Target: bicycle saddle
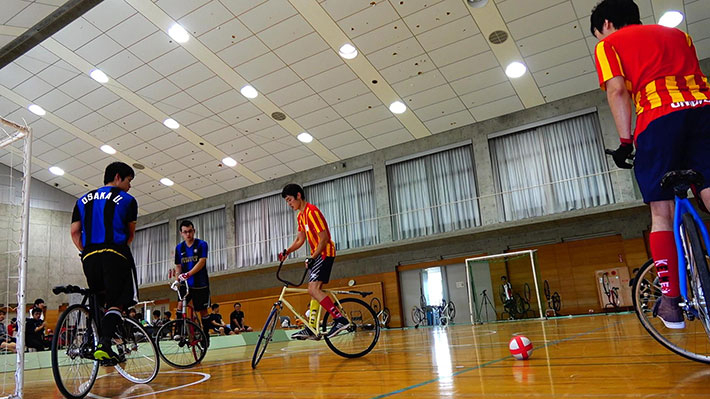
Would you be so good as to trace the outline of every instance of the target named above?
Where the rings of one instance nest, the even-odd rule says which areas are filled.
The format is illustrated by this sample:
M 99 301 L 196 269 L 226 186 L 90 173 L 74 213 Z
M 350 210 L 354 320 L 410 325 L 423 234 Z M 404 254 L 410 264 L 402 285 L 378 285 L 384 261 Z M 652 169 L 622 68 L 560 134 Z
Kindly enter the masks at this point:
M 700 187 L 702 186 L 704 181 L 703 177 L 700 173 L 693 170 L 677 170 L 666 173 L 662 179 L 661 183 L 661 187 L 665 189 L 671 188 L 678 197 L 687 198 L 687 190 L 693 185 Z

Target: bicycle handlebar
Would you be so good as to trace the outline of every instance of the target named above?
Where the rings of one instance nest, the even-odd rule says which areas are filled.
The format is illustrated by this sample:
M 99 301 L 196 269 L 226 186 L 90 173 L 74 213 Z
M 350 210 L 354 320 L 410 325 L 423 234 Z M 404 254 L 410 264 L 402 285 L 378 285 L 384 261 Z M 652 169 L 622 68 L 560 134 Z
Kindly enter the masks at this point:
M 276 276 L 278 280 L 282 282 L 287 285 L 295 286 L 299 286 L 303 284 L 305 280 L 308 270 L 308 268 L 305 268 L 304 273 L 301 280 L 298 284 L 291 282 L 280 277 L 280 274 L 285 258 L 284 261 L 281 261 L 278 267 Z
M 61 293 L 69 294 L 80 293 L 78 294 L 88 295 L 89 293 L 89 289 L 85 289 L 78 286 L 72 285 L 69 285 L 65 286 L 56 286 L 52 288 L 52 292 L 56 295 L 63 294 Z
M 189 288 L 188 284 L 184 281 L 175 280 L 170 286 L 172 290 L 177 292 L 179 301 L 182 301 L 189 293 Z M 178 286 L 182 285 L 183 283 L 185 287 L 185 294 L 182 296 Z

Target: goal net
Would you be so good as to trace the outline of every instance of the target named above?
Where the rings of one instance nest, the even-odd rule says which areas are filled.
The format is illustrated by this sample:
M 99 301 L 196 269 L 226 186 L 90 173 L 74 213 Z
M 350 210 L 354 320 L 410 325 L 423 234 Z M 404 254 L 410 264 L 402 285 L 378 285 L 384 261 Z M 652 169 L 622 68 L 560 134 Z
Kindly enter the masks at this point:
M 3 342 L 0 346 L 0 361 L 2 389 L 0 398 L 22 398 L 24 382 L 24 336 L 26 313 L 26 277 L 28 250 L 29 204 L 29 192 L 31 176 L 31 132 L 26 123 L 20 124 L 0 117 L 0 285 L 0 310 L 5 311 L 5 318 L 2 322 L 5 326 L 8 334 L 2 337 Z
M 466 267 L 470 313 L 472 323 L 483 323 L 504 320 L 510 320 L 540 318 L 544 316 L 543 300 L 540 293 L 541 284 L 537 269 L 536 250 L 519 251 L 478 257 L 466 259 Z

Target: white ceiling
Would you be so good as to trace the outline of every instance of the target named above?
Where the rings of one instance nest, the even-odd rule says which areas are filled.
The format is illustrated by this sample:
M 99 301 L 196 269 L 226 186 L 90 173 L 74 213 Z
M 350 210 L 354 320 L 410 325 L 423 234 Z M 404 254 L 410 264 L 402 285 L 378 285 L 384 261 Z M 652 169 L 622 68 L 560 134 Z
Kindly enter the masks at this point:
M 598 0 L 494 0 L 483 15 L 460 0 L 268 0 L 106 0 L 0 71 L 0 115 L 15 121 L 27 120 L 33 129 L 35 166 L 33 176 L 76 196 L 101 183 L 103 167 L 113 159 L 144 164 L 133 189 L 145 214 L 271 179 L 523 109 L 527 106 L 558 100 L 597 88 L 592 51 L 595 41 L 588 31 L 590 10 Z M 681 27 L 693 36 L 700 59 L 710 57 L 710 8 L 706 0 L 637 0 L 645 23 L 653 23 L 669 5 L 682 10 L 687 18 Z M 63 0 L 4 0 L 0 21 L 0 46 L 5 44 L 60 6 Z M 521 57 L 531 73 L 518 82 L 504 75 L 503 61 Z M 193 36 L 183 46 L 172 41 L 165 30 L 177 21 Z M 337 43 L 352 42 L 361 54 L 353 60 L 345 60 L 337 55 Z M 502 45 L 492 45 L 485 34 L 494 28 L 508 31 L 511 39 Z M 387 109 L 390 102 L 400 98 L 410 109 L 396 116 Z M 102 86 L 87 75 L 95 67 L 105 72 L 111 80 Z M 249 101 L 238 90 L 249 82 L 261 95 Z M 28 104 L 37 103 L 49 113 L 41 119 L 26 110 Z M 304 145 L 294 137 L 303 130 L 311 133 L 315 141 Z M 68 173 L 61 178 L 48 173 L 46 165 L 58 165 Z M 168 116 L 178 121 L 182 128 L 172 131 L 161 124 Z M 112 157 L 97 149 L 104 142 L 119 151 Z M 234 169 L 220 164 L 225 155 L 240 162 Z M 278 110 L 288 115 L 287 121 L 277 122 L 269 114 Z M 157 182 L 165 176 L 177 183 L 169 188 Z M 7 153 L 0 149 L 0 163 Z

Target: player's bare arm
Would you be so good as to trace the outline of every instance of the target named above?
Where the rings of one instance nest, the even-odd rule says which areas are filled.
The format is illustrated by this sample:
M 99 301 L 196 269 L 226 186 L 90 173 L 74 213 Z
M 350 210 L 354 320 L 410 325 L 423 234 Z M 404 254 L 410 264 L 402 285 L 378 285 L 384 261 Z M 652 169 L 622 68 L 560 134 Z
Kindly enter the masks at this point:
M 632 141 L 631 120 L 631 98 L 625 84 L 624 78 L 620 76 L 616 76 L 606 82 L 606 91 L 607 97 L 619 136 L 622 141 Z
M 81 223 L 82 222 L 78 221 L 77 222 L 73 222 L 70 229 L 71 235 L 72 240 L 75 246 L 79 251 L 83 251 L 82 238 L 81 239 L 82 232 Z

